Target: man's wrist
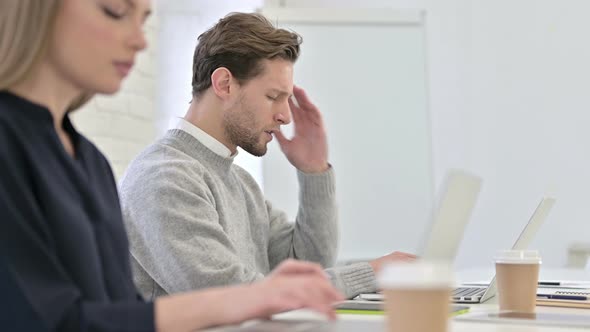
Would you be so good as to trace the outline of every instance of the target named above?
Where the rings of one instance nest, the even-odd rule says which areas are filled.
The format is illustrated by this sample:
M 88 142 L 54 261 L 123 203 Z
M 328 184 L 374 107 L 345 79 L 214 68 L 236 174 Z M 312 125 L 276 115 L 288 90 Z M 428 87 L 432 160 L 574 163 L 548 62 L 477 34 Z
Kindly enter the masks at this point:
M 304 173 L 309 174 L 315 174 L 322 173 L 330 169 L 330 164 L 327 162 L 317 166 L 313 166 L 297 167 L 298 170 Z

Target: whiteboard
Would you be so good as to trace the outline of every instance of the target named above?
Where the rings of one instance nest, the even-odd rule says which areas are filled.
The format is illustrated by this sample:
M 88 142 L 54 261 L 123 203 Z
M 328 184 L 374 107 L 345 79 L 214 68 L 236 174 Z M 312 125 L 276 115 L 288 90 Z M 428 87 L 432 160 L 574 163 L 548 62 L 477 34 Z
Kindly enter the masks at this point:
M 388 9 L 306 9 L 266 8 L 261 12 L 280 27 L 294 30 L 303 37 L 301 56 L 295 66 L 295 83 L 305 89 L 312 100 L 322 111 L 328 134 L 330 159 L 336 173 L 340 231 L 339 261 L 345 261 L 378 257 L 395 250 L 417 251 L 431 220 L 433 199 L 433 185 L 430 126 L 427 90 L 425 18 L 423 11 L 399 11 Z M 263 161 L 263 189 L 267 198 L 278 208 L 285 210 L 291 219 L 295 220 L 298 204 L 298 188 L 295 169 L 288 162 L 273 140 Z M 286 133 L 293 132 L 288 127 Z

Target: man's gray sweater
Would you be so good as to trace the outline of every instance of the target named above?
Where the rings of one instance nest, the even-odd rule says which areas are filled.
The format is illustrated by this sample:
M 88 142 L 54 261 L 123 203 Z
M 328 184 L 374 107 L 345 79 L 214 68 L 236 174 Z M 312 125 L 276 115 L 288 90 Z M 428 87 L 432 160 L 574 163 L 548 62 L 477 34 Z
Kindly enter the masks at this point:
M 293 258 L 316 262 L 325 267 L 331 267 L 336 259 L 338 235 L 334 182 L 334 174 L 332 169 L 320 174 L 306 174 L 298 171 L 300 205 L 295 223 L 289 222 L 284 212 L 275 209 L 264 197 L 258 185 L 246 171 L 234 164 L 232 158 L 225 158 L 213 152 L 191 135 L 175 128 L 141 153 L 130 165 L 120 184 L 121 202 L 130 243 L 135 283 L 145 297 L 151 299 L 162 295 L 210 287 L 252 282 L 262 278 L 283 260 Z M 374 273 L 368 262 L 326 269 L 337 288 L 350 298 L 362 292 L 371 292 L 376 290 Z

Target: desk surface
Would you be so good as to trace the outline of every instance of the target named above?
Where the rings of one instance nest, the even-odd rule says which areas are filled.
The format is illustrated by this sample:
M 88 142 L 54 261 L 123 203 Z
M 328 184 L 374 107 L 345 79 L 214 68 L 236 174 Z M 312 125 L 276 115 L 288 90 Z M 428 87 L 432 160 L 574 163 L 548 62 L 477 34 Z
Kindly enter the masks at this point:
M 474 331 L 483 332 L 565 332 L 582 331 L 583 329 L 571 327 L 544 326 L 520 323 L 520 324 L 505 323 L 475 322 L 461 321 L 461 319 L 471 315 L 482 313 L 498 313 L 498 307 L 495 296 L 488 303 L 471 305 L 469 313 L 464 316 L 460 316 L 450 321 L 450 327 L 449 332 L 472 332 Z M 316 320 L 324 320 L 323 316 L 308 310 L 297 310 L 273 316 L 273 320 L 285 321 Z M 580 309 L 536 306 L 537 313 L 549 313 L 575 315 L 590 315 L 590 309 Z M 338 320 L 352 320 L 360 322 L 364 321 L 369 322 L 384 322 L 384 316 L 370 315 L 338 314 Z M 560 271 L 559 276 L 566 280 L 581 280 L 578 275 L 567 274 Z M 227 328 L 219 328 L 217 329 L 207 330 L 213 332 L 236 331 L 235 329 Z M 578 271 L 587 275 L 588 271 Z M 481 274 L 477 276 L 480 278 Z M 339 329 L 333 330 L 338 331 Z
M 493 323 L 479 322 L 470 322 L 454 319 L 450 321 L 449 332 L 471 332 L 475 331 L 482 332 L 564 332 L 582 331 L 580 328 L 567 327 L 545 326 L 526 324 Z M 324 320 L 323 316 L 308 310 L 297 310 L 273 316 L 274 321 L 308 321 Z M 372 324 L 379 323 L 384 324 L 384 316 L 341 314 L 338 317 L 339 320 L 352 320 L 358 322 L 366 322 L 372 328 L 379 327 L 384 328 L 384 325 L 377 326 Z M 590 315 L 590 310 L 584 309 L 577 309 L 550 307 L 537 307 L 537 313 L 559 313 L 573 315 Z M 470 306 L 470 314 L 485 313 L 492 313 L 497 312 L 498 308 L 496 304 L 479 304 Z M 206 330 L 212 332 L 237 331 L 235 327 Z M 252 326 L 252 322 L 244 324 Z M 333 331 L 340 331 L 336 327 Z M 248 329 L 248 331 L 253 331 L 257 329 Z M 271 331 L 271 329 L 266 329 L 263 331 Z M 279 331 L 286 331 L 283 328 Z
M 455 319 L 450 322 L 450 332 L 458 332 L 477 331 L 486 332 L 491 331 L 522 332 L 546 332 L 551 331 L 556 332 L 575 331 L 579 331 L 579 328 L 572 328 L 549 326 L 543 326 L 519 324 L 494 323 L 472 322 L 466 322 Z M 304 319 L 315 320 L 323 318 L 317 314 L 308 310 L 299 310 L 291 312 L 277 315 L 272 319 L 281 320 L 300 320 Z M 537 312 L 542 313 L 558 313 L 567 314 L 590 315 L 590 310 L 584 309 L 557 308 L 555 307 L 537 307 Z M 340 314 L 338 319 L 342 320 L 371 321 L 384 321 L 384 316 Z M 470 306 L 470 315 L 481 313 L 493 313 L 498 311 L 498 306 L 495 304 L 479 304 Z

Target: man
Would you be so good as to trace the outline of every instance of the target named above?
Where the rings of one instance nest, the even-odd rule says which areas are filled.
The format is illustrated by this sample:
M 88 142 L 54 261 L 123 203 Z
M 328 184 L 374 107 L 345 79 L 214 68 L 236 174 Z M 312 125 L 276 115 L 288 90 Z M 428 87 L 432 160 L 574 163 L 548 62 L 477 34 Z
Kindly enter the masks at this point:
M 223 18 L 212 28 L 200 36 L 194 56 L 193 71 L 193 99 L 188 111 L 177 127 L 144 151 L 131 163 L 121 183 L 121 200 L 131 245 L 132 263 L 137 286 L 147 298 L 199 288 L 249 282 L 260 279 L 279 263 L 289 257 L 317 262 L 326 267 L 332 266 L 336 259 L 338 235 L 333 169 L 328 162 L 327 139 L 321 115 L 302 89 L 293 86 L 293 65 L 299 55 L 300 35 L 276 28 L 260 15 L 236 13 Z M 267 202 L 253 178 L 233 162 L 238 147 L 256 156 L 263 156 L 273 136 L 277 139 L 285 155 L 298 172 L 300 191 L 300 207 L 295 224 L 288 222 L 286 215 Z M 375 272 L 385 260 L 412 260 L 414 255 L 395 253 L 371 262 L 327 269 L 333 283 L 348 297 L 376 290 Z M 292 115 L 295 126 L 295 136 L 289 140 L 281 133 L 280 126 L 290 123 Z

